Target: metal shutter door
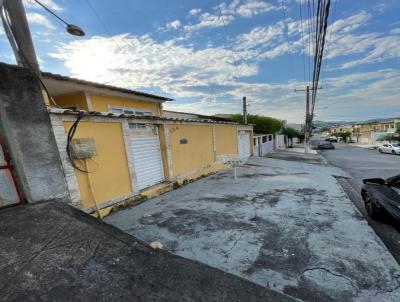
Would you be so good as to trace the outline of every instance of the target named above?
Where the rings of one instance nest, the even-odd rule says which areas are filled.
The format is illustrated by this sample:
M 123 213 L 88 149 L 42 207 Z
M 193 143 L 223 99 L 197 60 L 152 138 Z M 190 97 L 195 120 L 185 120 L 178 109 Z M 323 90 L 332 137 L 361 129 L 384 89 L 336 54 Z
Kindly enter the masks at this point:
M 135 169 L 138 188 L 140 190 L 164 181 L 161 153 L 158 135 L 151 135 L 147 136 L 131 136 L 131 147 L 133 151 Z

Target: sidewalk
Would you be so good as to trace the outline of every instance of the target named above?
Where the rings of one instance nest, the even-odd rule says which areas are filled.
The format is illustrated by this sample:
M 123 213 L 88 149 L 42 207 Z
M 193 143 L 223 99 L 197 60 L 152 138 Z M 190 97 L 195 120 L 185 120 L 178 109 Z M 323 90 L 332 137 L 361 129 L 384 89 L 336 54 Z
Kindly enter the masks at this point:
M 117 212 L 107 217 L 106 221 L 147 242 L 159 241 L 166 250 L 181 256 L 199 261 L 246 279 L 262 286 L 276 290 L 304 301 L 377 301 L 381 302 L 400 301 L 400 267 L 349 199 L 335 178 L 347 176 L 341 169 L 322 165 L 268 158 L 252 158 L 244 165 L 237 168 L 237 178 L 235 182 L 232 170 L 225 170 L 182 187 L 129 209 Z M 286 152 L 286 157 L 295 154 Z
M 348 145 L 361 148 L 370 149 L 375 149 L 379 147 L 379 146 L 375 144 L 376 145 L 372 144 L 350 144 Z
M 278 293 L 195 261 L 176 256 L 162 250 L 155 250 L 139 240 L 76 209 L 58 202 L 46 202 L 0 211 L 0 236 L 1 240 L 0 259 L 0 301 L 82 301 L 86 302 L 109 301 L 214 301 L 244 301 L 270 301 L 289 302 L 293 300 Z
M 288 148 L 284 151 L 288 152 L 301 153 L 305 153 L 305 149 L 304 146 L 299 145 L 295 145 L 295 146 L 292 147 L 294 148 Z M 308 154 L 313 154 L 315 155 L 319 153 L 317 151 L 310 148 L 309 147 Z

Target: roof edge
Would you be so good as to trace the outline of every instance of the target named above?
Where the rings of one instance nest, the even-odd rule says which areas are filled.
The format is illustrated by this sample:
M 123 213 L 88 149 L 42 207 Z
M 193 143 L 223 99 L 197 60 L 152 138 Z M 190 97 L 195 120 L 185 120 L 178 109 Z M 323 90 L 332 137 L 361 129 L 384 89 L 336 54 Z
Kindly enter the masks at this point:
M 125 88 L 104 84 L 94 82 L 75 78 L 49 72 L 46 72 L 42 71 L 41 73 L 44 78 L 52 79 L 61 81 L 65 81 L 72 82 L 83 85 L 92 86 L 92 87 L 106 89 L 110 90 L 129 94 L 133 94 L 139 96 L 151 98 L 163 101 L 173 101 L 174 99 L 169 98 L 156 95 L 148 93 L 142 92 L 137 91 Z
M 58 108 L 48 107 L 49 114 L 64 115 L 77 115 L 81 112 L 86 116 L 93 116 L 107 118 L 130 118 L 146 120 L 162 121 L 177 122 L 198 123 L 211 124 L 221 124 L 225 125 L 246 126 L 253 127 L 253 125 L 247 125 L 231 122 L 218 121 L 214 120 L 196 119 L 191 119 L 171 118 L 156 116 L 140 116 L 132 114 L 117 114 L 109 112 L 85 111 L 84 110 L 76 111 L 70 109 L 66 109 Z

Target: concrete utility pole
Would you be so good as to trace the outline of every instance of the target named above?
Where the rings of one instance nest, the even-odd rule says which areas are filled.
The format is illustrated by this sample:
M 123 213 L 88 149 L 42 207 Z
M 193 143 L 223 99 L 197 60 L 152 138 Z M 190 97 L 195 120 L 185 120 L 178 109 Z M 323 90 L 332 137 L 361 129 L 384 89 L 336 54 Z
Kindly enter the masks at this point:
M 244 96 L 243 99 L 243 123 L 246 124 L 247 124 L 247 103 L 246 96 Z
M 309 126 L 310 108 L 310 88 L 308 85 L 306 88 L 306 109 L 305 126 L 305 143 L 306 151 L 308 151 L 308 147 L 309 135 L 308 137 L 309 130 L 310 124 Z
M 296 89 L 293 91 L 298 92 L 306 92 L 306 112 L 304 130 L 305 139 L 304 140 L 305 149 L 305 153 L 309 153 L 310 151 L 309 146 L 309 142 L 311 134 L 312 124 L 310 109 L 310 91 L 316 89 L 313 87 L 311 88 L 307 85 L 305 90 L 298 90 Z M 322 87 L 321 87 L 317 89 L 322 89 Z
M 41 76 L 39 66 L 27 20 L 24 8 L 21 0 L 4 0 L 1 12 L 1 16 L 5 32 L 14 52 L 18 65 L 32 69 L 39 77 Z

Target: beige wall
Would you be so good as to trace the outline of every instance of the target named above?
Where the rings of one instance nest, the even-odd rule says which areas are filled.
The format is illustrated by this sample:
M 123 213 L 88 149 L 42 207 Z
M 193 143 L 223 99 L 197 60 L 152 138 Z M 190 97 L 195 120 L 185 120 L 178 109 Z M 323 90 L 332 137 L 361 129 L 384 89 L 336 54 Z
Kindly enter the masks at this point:
M 79 123 L 74 138 L 94 138 L 97 151 L 97 155 L 90 159 L 82 160 L 75 160 L 76 165 L 88 170 L 91 173 L 86 173 L 75 170 L 77 180 L 82 200 L 82 204 L 83 208 L 95 207 L 95 200 L 99 205 L 104 202 L 123 196 L 130 194 L 132 192 L 132 188 L 122 131 L 121 123 L 117 122 L 89 122 L 83 121 Z M 64 122 L 65 132 L 67 132 L 71 126 L 73 122 Z
M 128 122 L 135 122 L 135 119 L 100 117 L 86 117 L 79 124 L 74 138 L 94 138 L 96 146 L 97 155 L 90 159 L 82 160 L 75 160 L 76 165 L 91 172 L 86 173 L 73 169 L 65 155 L 63 155 L 63 163 L 68 179 L 70 193 L 75 194 L 74 205 L 93 211 L 95 207 L 95 200 L 99 207 L 111 205 L 139 193 L 134 187 L 135 179 L 134 167 L 128 164 L 133 160 L 130 146 Z M 250 130 L 249 126 L 243 127 L 239 125 L 176 123 L 177 124 L 159 124 L 161 149 L 164 172 L 167 181 L 176 181 L 180 183 L 200 177 L 227 167 L 225 161 L 231 158 L 236 158 L 238 150 L 237 143 L 237 129 Z M 67 115 L 54 115 L 58 118 L 52 118 L 53 123 L 60 122 L 56 128 L 56 134 L 61 154 L 65 149 L 66 134 L 76 117 Z M 182 140 L 188 140 L 185 145 Z M 79 191 L 78 196 L 74 193 Z
M 106 96 L 90 94 L 89 95 L 93 111 L 105 112 L 109 111 L 108 105 L 112 105 L 120 107 L 124 107 L 142 110 L 147 110 L 152 112 L 156 116 L 160 116 L 160 111 L 161 105 L 160 103 L 146 102 L 133 100 L 129 99 L 121 98 Z
M 237 154 L 238 150 L 237 143 L 238 138 L 237 133 L 237 128 L 236 126 L 226 125 L 217 125 L 219 126 L 215 126 L 216 142 L 216 155 L 218 156 L 232 154 Z
M 59 96 L 53 97 L 58 106 L 63 107 L 68 107 L 75 106 L 80 110 L 88 110 L 88 106 L 87 106 L 85 94 L 82 92 L 77 92 L 79 93 L 70 94 Z
M 184 174 L 196 171 L 207 165 L 211 165 L 214 161 L 214 156 L 212 143 L 213 139 L 212 126 L 208 125 L 197 125 L 177 124 L 175 125 L 168 125 L 168 131 L 172 163 L 173 176 L 175 177 Z M 182 139 L 187 139 L 187 144 L 181 144 Z

